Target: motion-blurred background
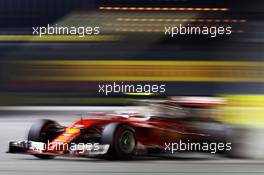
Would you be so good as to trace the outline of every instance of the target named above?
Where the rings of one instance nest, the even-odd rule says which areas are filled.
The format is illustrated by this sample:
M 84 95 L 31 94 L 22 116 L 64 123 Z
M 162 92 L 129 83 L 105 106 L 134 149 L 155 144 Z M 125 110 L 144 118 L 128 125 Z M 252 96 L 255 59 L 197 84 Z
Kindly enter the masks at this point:
M 107 96 L 98 93 L 98 84 L 113 82 L 136 83 L 148 84 L 159 83 L 166 84 L 166 96 L 220 96 L 226 100 L 226 106 L 222 108 L 224 121 L 245 127 L 262 128 L 264 124 L 264 77 L 264 31 L 264 2 L 257 0 L 140 0 L 47 0 L 43 1 L 29 0 L 0 0 L 0 106 L 31 105 L 59 106 L 116 105 L 129 105 L 128 99 L 137 97 L 118 94 Z M 74 36 L 45 36 L 41 38 L 32 35 L 32 27 L 47 26 L 47 24 L 66 26 L 100 26 L 101 34 L 97 36 L 81 38 Z M 176 26 L 180 24 L 189 24 L 193 26 L 232 26 L 233 31 L 231 35 L 215 37 L 187 35 L 171 38 L 164 35 L 164 26 Z

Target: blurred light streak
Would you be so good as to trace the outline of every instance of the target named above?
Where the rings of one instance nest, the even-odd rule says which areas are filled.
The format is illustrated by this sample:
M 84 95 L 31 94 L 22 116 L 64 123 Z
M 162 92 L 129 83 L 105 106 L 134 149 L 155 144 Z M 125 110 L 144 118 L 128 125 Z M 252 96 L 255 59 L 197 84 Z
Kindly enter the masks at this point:
M 115 20 L 122 22 L 120 21 L 129 22 L 162 22 L 200 22 L 217 23 L 243 23 L 247 22 L 247 20 L 241 19 L 182 19 L 162 18 L 118 18 Z
M 97 104 L 102 105 L 126 104 L 130 101 L 126 98 L 121 98 L 101 97 L 55 97 L 51 94 L 47 94 L 46 96 L 37 95 L 23 94 L 13 93 L 15 94 L 0 94 L 0 105 L 5 105 L 3 106 L 10 105 L 16 105 L 20 104 L 29 105 L 48 105 L 52 104 L 67 105 L 74 105 L 72 104 L 79 105 L 93 105 Z M 0 108 L 0 110 L 4 110 L 1 107 Z M 12 110 L 16 110 L 12 108 L 11 109 Z M 7 108 L 8 111 L 10 108 Z M 74 109 L 68 108 L 72 110 Z M 46 109 L 42 109 L 40 110 L 44 110 Z M 51 110 L 51 108 L 48 109 Z M 82 109 L 77 109 L 80 110 Z
M 229 11 L 229 9 L 227 8 L 185 8 L 167 7 L 112 7 L 106 6 L 108 7 L 101 6 L 103 7 L 99 7 L 99 10 L 103 10 L 120 11 Z
M 108 23 L 104 25 L 109 26 L 126 27 L 157 27 L 174 26 L 178 26 L 182 23 L 156 23 L 152 24 L 154 23 L 149 24 L 143 23 L 128 23 L 122 24 L 118 23 L 116 24 L 110 23 Z M 188 25 L 189 27 L 196 26 L 217 26 L 221 27 L 225 26 L 229 26 L 231 25 L 225 24 L 221 24 L 223 25 L 217 24 L 217 25 L 215 24 L 201 23 L 198 23 L 194 24 Z M 184 23 L 183 26 L 185 25 Z
M 165 30 L 163 29 L 140 29 L 136 28 L 138 29 L 124 28 L 116 28 L 115 31 L 118 32 L 124 32 L 139 33 L 161 33 L 163 32 L 164 34 Z M 232 33 L 243 33 L 246 31 L 242 30 L 232 30 Z
M 161 33 L 165 31 L 161 29 L 137 29 L 123 28 L 116 28 L 115 31 L 118 32 L 132 32 L 137 33 L 135 32 L 142 33 Z
M 26 80 L 61 81 L 178 81 L 201 82 L 264 82 L 264 62 L 215 61 L 68 61 L 63 61 L 17 61 L 12 63 L 17 72 L 13 77 L 14 80 Z
M 117 41 L 121 39 L 121 36 L 115 35 L 97 35 L 80 37 L 76 35 L 43 35 L 40 37 L 37 35 L 0 35 L 0 41 L 4 41 L 21 42 L 25 41 L 34 42 L 84 42 L 91 41 L 95 42 L 112 41 Z
M 223 122 L 240 126 L 254 128 L 263 128 L 264 126 L 264 95 L 254 95 L 250 94 L 246 95 L 241 95 L 237 94 L 239 95 L 224 95 L 221 97 L 225 98 L 226 102 L 226 106 L 224 107 L 219 108 L 220 112 L 220 116 L 219 117 Z

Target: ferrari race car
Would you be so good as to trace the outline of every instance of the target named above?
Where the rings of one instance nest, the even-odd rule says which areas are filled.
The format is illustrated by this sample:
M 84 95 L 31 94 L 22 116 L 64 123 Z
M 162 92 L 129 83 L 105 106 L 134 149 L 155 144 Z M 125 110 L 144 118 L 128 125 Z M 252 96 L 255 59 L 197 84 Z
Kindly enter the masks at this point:
M 29 130 L 27 141 L 10 141 L 8 153 L 16 153 L 29 154 L 42 159 L 51 159 L 57 156 L 86 157 L 100 157 L 114 159 L 130 159 L 138 155 L 149 156 L 157 156 L 186 151 L 193 151 L 212 152 L 211 143 L 222 143 L 221 148 L 227 146 L 229 149 L 219 149 L 212 153 L 224 152 L 230 150 L 231 145 L 227 145 L 227 131 L 224 125 L 211 119 L 207 106 L 212 107 L 213 102 L 209 104 L 202 103 L 203 107 L 195 103 L 189 103 L 185 101 L 167 100 L 162 101 L 148 102 L 148 107 L 143 107 L 141 112 L 124 112 L 111 114 L 100 112 L 87 113 L 87 118 L 78 120 L 69 126 L 63 126 L 54 121 L 44 119 L 36 121 Z M 195 149 L 189 149 L 193 142 L 195 145 Z

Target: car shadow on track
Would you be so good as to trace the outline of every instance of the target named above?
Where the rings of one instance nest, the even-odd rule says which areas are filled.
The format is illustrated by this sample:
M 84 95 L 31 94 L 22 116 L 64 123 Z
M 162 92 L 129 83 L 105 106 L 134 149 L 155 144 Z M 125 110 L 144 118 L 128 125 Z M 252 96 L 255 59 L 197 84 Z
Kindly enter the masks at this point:
M 215 158 L 197 157 L 193 158 L 189 157 L 139 157 L 128 160 L 112 160 L 100 158 L 67 158 L 59 157 L 57 158 L 48 160 L 49 161 L 60 162 L 64 162 L 62 161 L 69 162 L 73 161 L 86 162 L 96 162 L 100 163 L 109 162 L 130 162 L 147 161 L 194 161 L 213 160 L 217 160 L 220 158 Z M 28 158 L 18 158 L 16 159 L 22 160 L 47 161 L 47 160 L 40 159 L 34 157 L 30 158 L 26 157 Z

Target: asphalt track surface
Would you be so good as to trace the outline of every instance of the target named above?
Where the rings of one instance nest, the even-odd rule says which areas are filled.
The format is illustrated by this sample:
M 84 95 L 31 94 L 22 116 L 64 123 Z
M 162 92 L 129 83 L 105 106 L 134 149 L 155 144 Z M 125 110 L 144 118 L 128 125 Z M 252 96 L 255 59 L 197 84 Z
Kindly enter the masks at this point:
M 68 124 L 81 117 L 75 114 L 78 112 L 61 112 L 35 111 L 27 112 L 13 112 L 9 113 L 5 112 L 0 114 L 0 126 L 1 130 L 0 135 L 1 140 L 0 149 L 0 174 L 18 175 L 25 175 L 64 174 L 78 175 L 89 174 L 93 175 L 100 174 L 148 174 L 174 174 L 181 175 L 186 174 L 190 175 L 197 174 L 201 175 L 212 174 L 222 175 L 223 174 L 241 174 L 245 175 L 260 174 L 264 174 L 264 160 L 230 159 L 208 155 L 197 155 L 193 154 L 185 155 L 178 155 L 177 158 L 141 158 L 137 160 L 127 161 L 110 161 L 99 159 L 91 159 L 61 158 L 57 158 L 53 160 L 40 160 L 34 157 L 27 155 L 6 154 L 8 141 L 13 140 L 23 140 L 26 136 L 29 128 L 32 123 L 39 118 L 48 118 L 56 120 L 63 124 Z

